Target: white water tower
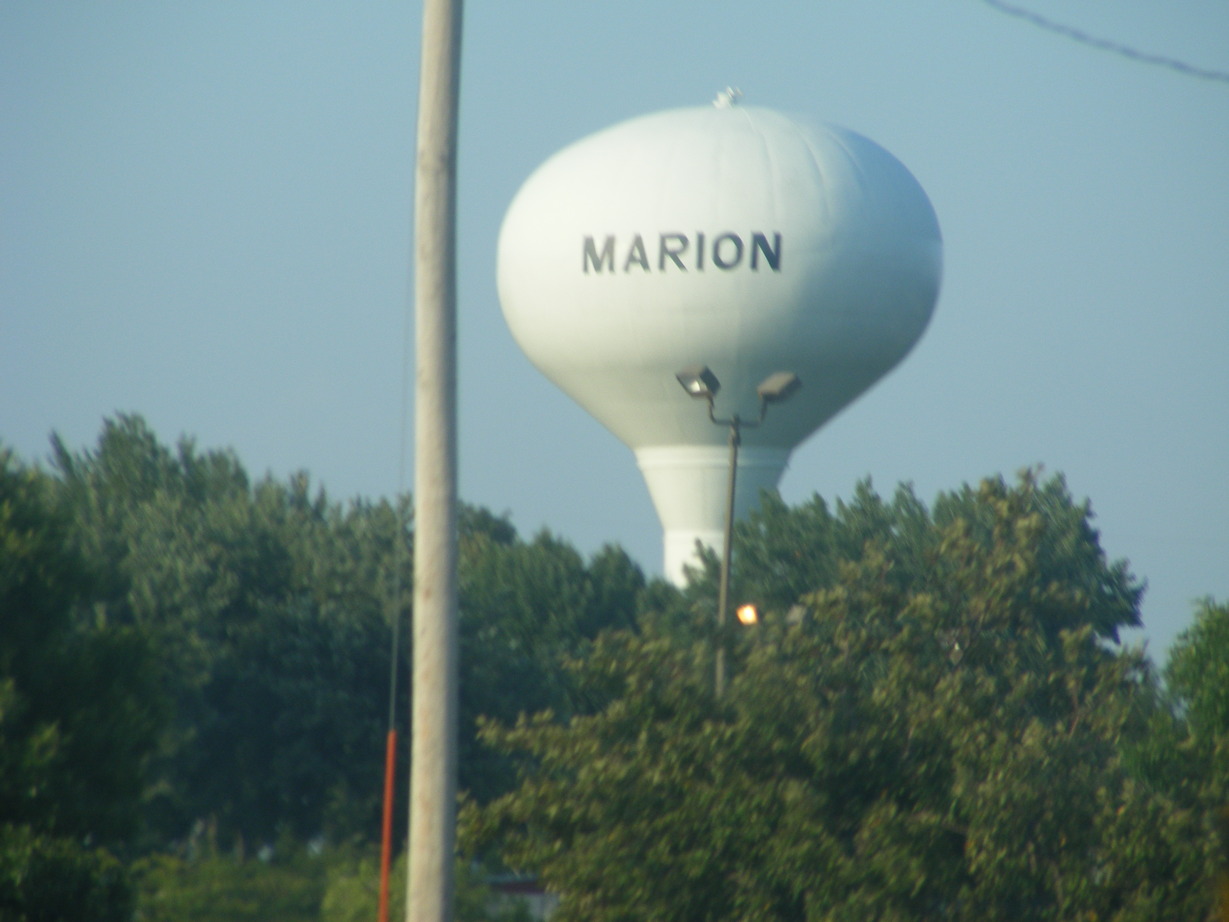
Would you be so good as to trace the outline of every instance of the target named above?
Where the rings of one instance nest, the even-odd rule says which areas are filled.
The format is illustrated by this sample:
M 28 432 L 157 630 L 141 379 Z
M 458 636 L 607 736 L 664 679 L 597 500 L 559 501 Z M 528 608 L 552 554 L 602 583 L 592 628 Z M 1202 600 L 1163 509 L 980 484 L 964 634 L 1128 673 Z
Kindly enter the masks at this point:
M 621 123 L 576 142 L 549 158 L 520 188 L 505 217 L 498 242 L 497 283 L 504 316 L 518 344 L 537 367 L 634 451 L 664 528 L 665 573 L 679 582 L 698 541 L 719 549 L 723 533 L 728 475 L 727 434 L 679 387 L 677 372 L 706 365 L 722 383 L 714 405 L 717 417 L 758 417 L 757 385 L 775 372 L 793 372 L 803 384 L 796 396 L 770 412 L 761 427 L 745 430 L 738 465 L 736 509 L 741 514 L 781 478 L 791 450 L 893 368 L 921 337 L 933 312 L 941 277 L 941 237 L 935 214 L 922 188 L 904 166 L 876 143 L 845 129 L 808 123 L 764 108 L 734 105 L 723 95 L 717 105 L 664 111 Z

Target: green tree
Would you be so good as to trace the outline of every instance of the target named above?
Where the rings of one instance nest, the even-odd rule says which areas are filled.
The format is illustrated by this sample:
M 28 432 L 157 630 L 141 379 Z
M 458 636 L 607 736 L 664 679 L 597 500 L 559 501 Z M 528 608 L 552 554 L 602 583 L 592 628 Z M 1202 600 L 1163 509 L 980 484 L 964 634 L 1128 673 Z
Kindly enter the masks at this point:
M 325 888 L 326 862 L 324 858 L 292 850 L 287 854 L 264 860 L 239 860 L 232 856 L 212 854 L 199 856 L 192 860 L 166 855 L 155 855 L 139 861 L 136 868 L 139 881 L 138 918 L 143 922 L 234 922 L 317 922 Z
M 481 716 L 513 721 L 518 715 L 550 708 L 565 714 L 586 707 L 563 665 L 564 660 L 581 654 L 602 629 L 630 625 L 645 578 L 623 551 L 609 546 L 601 551 L 587 564 L 573 547 L 545 532 L 524 543 L 504 521 L 472 513 L 463 524 L 460 556 L 461 787 L 482 802 L 507 789 L 514 777 L 508 760 L 476 742 L 476 725 Z
M 890 558 L 892 566 L 886 577 L 900 591 L 932 576 L 926 571 L 937 563 L 948 567 L 954 562 L 944 552 L 950 528 L 958 523 L 982 547 L 991 541 L 1008 494 L 997 480 L 994 484 L 1003 497 L 992 501 L 986 484 L 941 494 L 930 509 L 906 486 L 900 486 L 890 500 L 884 499 L 866 482 L 858 484 L 851 502 L 838 501 L 833 513 L 819 495 L 795 508 L 787 507 L 775 493 L 765 493 L 760 509 L 738 531 L 735 579 L 741 596 L 784 610 L 807 594 L 836 585 L 842 561 L 859 561 L 868 550 L 879 549 Z M 1045 527 L 1033 529 L 1033 554 L 1039 580 L 1060 580 L 1081 596 L 1078 609 L 1034 607 L 1030 613 L 1052 642 L 1062 629 L 1087 625 L 1102 639 L 1117 641 L 1120 629 L 1139 626 L 1138 604 L 1143 590 L 1129 576 L 1125 562 L 1106 562 L 1089 502 L 1074 503 L 1061 476 L 1040 482 L 1030 472 L 1021 485 L 1030 508 L 1023 515 L 1040 517 Z
M 197 727 L 189 780 L 202 810 L 208 809 L 224 832 L 254 844 L 275 842 L 283 831 L 304 842 L 325 832 L 335 842 L 359 834 L 373 835 L 377 829 L 388 674 L 388 631 L 382 620 L 348 617 L 302 602 L 260 605 L 251 624 L 231 638 L 228 654 L 217 663 L 204 690 L 211 716 Z
M 1207 802 L 1229 806 L 1229 604 L 1217 604 L 1210 599 L 1200 603 L 1192 626 L 1180 635 L 1171 649 L 1165 671 L 1166 684 L 1175 697 L 1189 735 L 1184 758 L 1196 760 L 1201 767 L 1200 774 L 1205 781 L 1203 795 Z
M 211 827 L 232 848 L 249 851 L 288 832 L 303 840 L 322 833 L 332 842 L 371 838 L 377 830 L 393 617 L 408 621 L 411 595 L 410 501 L 335 504 L 304 475 L 252 482 L 233 452 L 199 450 L 189 438 L 165 447 L 139 416 L 122 416 L 106 422 L 95 447 L 74 453 L 55 440 L 56 489 L 81 555 L 106 579 L 92 615 L 145 636 L 160 660 L 162 696 L 173 703 L 174 721 L 163 742 L 145 809 L 159 845 L 188 839 L 193 831 Z M 546 707 L 567 711 L 584 706 L 558 663 L 577 654 L 605 627 L 629 624 L 645 579 L 624 552 L 608 547 L 586 562 L 570 545 L 546 533 L 524 542 L 509 522 L 481 508 L 461 508 L 462 785 L 481 800 L 507 789 L 512 776 L 506 760 L 474 745 L 474 726 L 481 713 L 508 719 Z M 408 712 L 408 669 L 399 674 L 396 709 L 404 740 Z M 408 664 L 409 630 L 402 630 L 398 656 Z
M 240 847 L 275 841 L 283 827 L 307 837 L 324 831 L 341 838 L 378 826 L 379 777 L 388 693 L 390 618 L 408 610 L 408 514 L 388 503 L 335 505 L 302 474 L 283 484 L 268 478 L 253 485 L 232 452 L 201 452 L 186 438 L 173 450 L 162 445 L 139 417 L 124 416 L 106 423 L 95 449 L 73 453 L 55 441 L 59 493 L 83 556 L 107 579 L 95 616 L 135 629 L 156 648 L 161 664 L 161 696 L 172 703 L 175 719 L 164 739 L 146 810 L 160 842 L 183 839 L 202 824 L 215 823 L 223 839 Z
M 136 631 L 89 618 L 96 581 L 67 538 L 67 523 L 56 511 L 52 482 L 44 474 L 18 464 L 8 452 L 0 448 L 0 919 L 125 919 L 132 910 L 127 875 L 109 850 L 125 849 L 134 834 L 146 768 L 164 716 L 158 702 L 151 651 Z
M 7 452 L 0 450 L 0 696 L 4 746 L 0 758 L 0 816 L 59 834 L 78 835 L 111 845 L 132 836 L 148 760 L 166 713 L 158 700 L 153 652 L 139 632 L 94 616 L 96 575 L 77 554 L 69 538 L 70 526 L 55 507 L 53 483 L 43 473 L 18 465 Z
M 372 851 L 360 850 L 340 853 L 330 860 L 327 876 L 327 884 L 319 916 L 320 922 L 368 922 L 377 916 L 379 872 L 378 856 Z M 530 922 L 530 916 L 523 904 L 516 902 L 501 902 L 487 882 L 487 873 L 480 865 L 458 860 L 455 869 L 454 915 L 456 922 Z M 404 851 L 390 868 L 389 917 L 395 920 L 404 919 L 407 878 L 407 857 Z
M 1061 481 L 1024 477 L 1014 488 L 995 480 L 939 498 L 929 510 L 905 489 L 885 503 L 865 487 L 833 516 L 815 500 L 796 515 L 774 503 L 740 535 L 740 582 L 772 600 L 761 628 L 737 635 L 731 645 L 733 677 L 721 701 L 712 699 L 710 638 L 676 624 L 707 589 L 643 622 L 640 631 L 608 634 L 575 667 L 579 680 L 614 693 L 602 709 L 561 720 L 551 713 L 482 728 L 484 740 L 522 759 L 519 787 L 485 807 L 471 805 L 464 817 L 470 846 L 497 844 L 510 866 L 535 872 L 563 897 L 559 919 L 862 920 L 1192 920 L 1207 914 L 1209 833 L 1199 816 L 1133 770 L 1121 741 L 1147 731 L 1142 718 L 1156 685 L 1143 655 L 1111 646 L 1119 628 L 1136 623 L 1139 588 L 1123 564 L 1105 561 L 1086 505 L 1074 504 Z M 773 560 L 774 576 L 757 577 L 747 560 Z
M 1176 733 L 1172 729 L 1160 738 L 1161 747 L 1151 761 L 1151 767 L 1161 763 L 1164 777 L 1207 822 L 1217 828 L 1219 843 L 1214 872 L 1218 878 L 1220 918 L 1229 920 L 1229 605 L 1206 598 L 1198 607 L 1193 625 L 1180 635 L 1171 648 L 1164 675 L 1180 724 Z
M 16 826 L 0 823 L 0 919 L 8 922 L 127 922 L 132 918 L 134 895 L 128 872 L 115 857 L 104 849 L 84 847 L 72 839 L 43 835 L 26 826 Z

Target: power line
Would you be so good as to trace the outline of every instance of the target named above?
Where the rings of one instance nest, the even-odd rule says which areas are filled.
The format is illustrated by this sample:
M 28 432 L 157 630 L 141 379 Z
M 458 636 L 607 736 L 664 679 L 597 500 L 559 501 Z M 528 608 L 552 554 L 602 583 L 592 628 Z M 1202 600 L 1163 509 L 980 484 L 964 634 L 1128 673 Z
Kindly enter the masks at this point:
M 1083 44 L 1142 63 L 1166 68 L 1185 75 L 1229 84 L 1229 72 L 1199 67 L 1174 58 L 1145 52 L 1123 44 L 1098 37 L 1073 27 L 1054 21 L 1034 12 L 1000 0 L 981 0 L 988 6 L 1000 12 L 1018 18 L 1047 31 L 1063 36 Z

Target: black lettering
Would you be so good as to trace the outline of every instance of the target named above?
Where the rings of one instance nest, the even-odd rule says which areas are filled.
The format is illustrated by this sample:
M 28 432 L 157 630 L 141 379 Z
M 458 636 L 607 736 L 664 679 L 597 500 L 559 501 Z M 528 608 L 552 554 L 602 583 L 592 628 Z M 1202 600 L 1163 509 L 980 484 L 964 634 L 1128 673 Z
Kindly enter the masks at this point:
M 678 269 L 686 271 L 686 267 L 683 263 L 681 256 L 688 249 L 688 238 L 682 233 L 664 233 L 660 235 L 659 254 L 659 270 L 665 271 L 667 257 L 671 260 Z
M 597 250 L 592 236 L 585 236 L 584 241 L 584 256 L 583 269 L 585 274 L 589 273 L 591 265 L 595 272 L 602 272 L 604 268 L 610 271 L 614 271 L 614 235 L 606 235 L 600 254 Z
M 754 270 L 758 270 L 758 256 L 762 252 L 766 262 L 773 271 L 780 272 L 780 265 L 782 237 L 780 233 L 774 233 L 774 245 L 770 248 L 766 235 L 756 231 L 752 235 L 752 248 L 750 260 L 750 267 Z
M 728 270 L 734 268 L 740 263 L 743 255 L 743 240 L 736 234 L 727 232 L 714 239 L 712 256 L 713 262 L 719 269 Z M 725 241 L 734 245 L 734 254 L 732 259 L 725 259 L 722 254 L 722 245 Z
M 641 235 L 637 234 L 634 238 L 628 252 L 625 262 L 623 271 L 627 273 L 634 262 L 646 271 L 651 271 L 644 245 Z
M 703 273 L 709 260 L 720 270 L 729 271 L 743 265 L 744 256 L 749 256 L 748 265 L 752 271 L 760 271 L 761 257 L 765 266 L 774 272 L 781 272 L 783 236 L 780 232 L 767 233 L 759 231 L 751 231 L 749 244 L 736 232 L 724 232 L 711 238 L 711 251 L 707 248 L 709 239 L 705 233 L 697 230 L 692 237 L 682 232 L 663 232 L 658 235 L 657 272 L 667 272 L 671 262 L 678 271 L 686 272 L 690 267 Z M 616 271 L 616 250 L 618 246 L 615 234 L 583 236 L 582 269 L 585 274 Z M 622 271 L 627 274 L 635 265 L 645 272 L 652 271 L 643 234 L 633 234 L 625 250 Z M 686 265 L 686 259 L 694 251 L 693 267 Z

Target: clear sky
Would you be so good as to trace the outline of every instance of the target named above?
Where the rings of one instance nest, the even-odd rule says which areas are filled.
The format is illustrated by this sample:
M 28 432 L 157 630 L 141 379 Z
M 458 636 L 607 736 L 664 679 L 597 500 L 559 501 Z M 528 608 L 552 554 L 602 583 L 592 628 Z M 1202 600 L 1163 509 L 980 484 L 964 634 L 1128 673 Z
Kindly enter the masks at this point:
M 1034 464 L 1065 474 L 1075 497 L 1091 499 L 1106 550 L 1148 581 L 1144 635 L 1157 656 L 1190 620 L 1194 598 L 1229 595 L 1229 82 L 1200 79 L 1077 43 L 974 1 L 831 0 L 821 3 L 474 1 L 467 4 L 463 56 L 460 176 L 460 441 L 462 497 L 508 515 L 526 536 L 545 526 L 590 553 L 609 541 L 623 545 L 649 572 L 660 572 L 660 529 L 630 452 L 541 377 L 519 353 L 500 316 L 493 275 L 498 224 L 518 185 L 557 148 L 607 125 L 654 110 L 706 103 L 729 84 L 749 102 L 842 125 L 868 135 L 903 161 L 929 192 L 945 236 L 945 284 L 928 334 L 899 368 L 799 449 L 781 485 L 786 500 L 847 497 L 866 476 L 884 493 L 909 480 L 921 497 Z M 104 416 L 139 412 L 168 443 L 187 433 L 203 447 L 233 447 L 253 475 L 307 470 L 337 499 L 389 496 L 413 478 L 400 470 L 404 341 L 411 286 L 412 189 L 420 8 L 413 2 L 5 0 L 0 6 L 0 438 L 28 461 L 45 459 L 52 430 L 76 448 L 93 444 Z M 1029 9 L 1110 41 L 1218 71 L 1229 71 L 1229 5 L 1221 0 L 1028 0 Z

